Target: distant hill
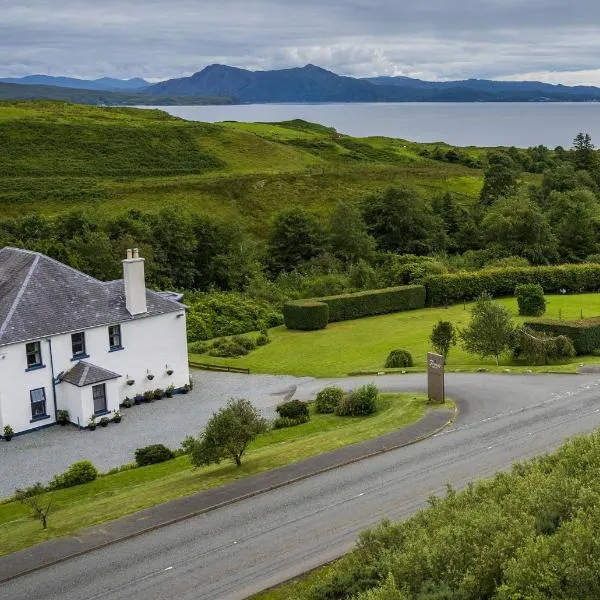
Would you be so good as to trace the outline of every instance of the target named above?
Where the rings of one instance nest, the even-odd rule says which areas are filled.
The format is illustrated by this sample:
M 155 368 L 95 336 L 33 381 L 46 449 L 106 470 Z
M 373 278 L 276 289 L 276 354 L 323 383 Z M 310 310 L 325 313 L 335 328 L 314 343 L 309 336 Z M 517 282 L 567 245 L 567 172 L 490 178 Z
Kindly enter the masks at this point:
M 125 80 L 106 77 L 93 80 L 87 80 L 75 78 L 50 76 L 37 74 L 18 78 L 19 77 L 0 78 L 0 82 L 27 85 L 46 85 L 77 89 L 99 90 L 108 91 L 133 90 L 140 90 L 149 87 L 150 83 L 140 78 L 136 78 Z
M 190 96 L 182 97 L 170 95 L 157 95 L 134 90 L 130 91 L 108 91 L 81 89 L 44 85 L 0 83 L 0 100 L 57 100 L 79 104 L 115 106 L 148 105 L 166 106 L 171 105 L 197 105 L 232 104 L 234 99 L 221 97 L 206 97 Z

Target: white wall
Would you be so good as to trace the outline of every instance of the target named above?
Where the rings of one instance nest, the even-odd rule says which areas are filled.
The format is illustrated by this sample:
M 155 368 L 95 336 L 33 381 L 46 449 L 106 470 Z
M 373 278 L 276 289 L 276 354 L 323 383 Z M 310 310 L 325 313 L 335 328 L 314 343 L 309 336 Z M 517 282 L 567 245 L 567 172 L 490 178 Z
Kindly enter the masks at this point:
M 123 350 L 109 352 L 108 326 L 86 330 L 86 351 L 89 356 L 83 360 L 123 375 L 118 379 L 107 383 L 107 396 L 109 389 L 116 390 L 117 403 L 127 397 L 158 388 L 164 389 L 172 384 L 176 389 L 189 382 L 185 310 L 151 317 L 145 317 L 120 324 Z M 9 423 L 16 433 L 55 422 L 49 347 L 47 340 L 41 340 L 42 358 L 45 368 L 26 372 L 25 343 L 0 347 L 0 428 Z M 86 424 L 92 412 L 91 386 L 85 388 L 89 393 L 89 407 L 83 406 L 77 411 L 71 393 L 62 391 L 68 387 L 81 389 L 64 382 L 56 385 L 58 409 L 69 410 L 71 420 L 77 424 L 77 415 Z M 71 334 L 52 337 L 52 350 L 55 375 L 72 368 L 77 361 L 72 361 Z M 31 423 L 30 389 L 45 387 L 48 419 Z M 135 384 L 131 386 L 126 385 L 126 379 L 135 379 Z M 153 381 L 146 378 L 148 370 L 154 375 Z M 167 366 L 174 371 L 171 377 L 166 374 Z

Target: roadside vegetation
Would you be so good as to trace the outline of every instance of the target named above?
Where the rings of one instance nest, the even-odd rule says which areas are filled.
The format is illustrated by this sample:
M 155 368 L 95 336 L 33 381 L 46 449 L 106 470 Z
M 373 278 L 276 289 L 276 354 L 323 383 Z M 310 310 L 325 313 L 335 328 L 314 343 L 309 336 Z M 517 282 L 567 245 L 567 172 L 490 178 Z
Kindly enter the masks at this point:
M 0 502 L 0 554 L 7 554 L 54 537 L 72 534 L 80 529 L 120 517 L 169 500 L 228 483 L 237 479 L 289 464 L 315 455 L 378 436 L 414 423 L 423 416 L 429 405 L 424 394 L 379 394 L 376 413 L 362 416 L 339 416 L 334 413 L 318 413 L 311 404 L 309 420 L 292 426 L 273 429 L 259 435 L 249 444 L 239 467 L 211 445 L 209 454 L 200 453 L 198 463 L 220 461 L 216 464 L 195 469 L 189 455 L 179 452 L 177 457 L 170 459 L 170 451 L 159 445 L 151 446 L 136 453 L 136 459 L 143 467 L 127 466 L 89 480 L 89 464 L 83 469 L 78 465 L 68 471 L 77 470 L 77 477 L 71 477 L 70 486 L 64 487 L 64 478 L 57 478 L 63 485 L 50 487 L 45 491 L 35 490 L 35 504 L 43 509 L 50 503 L 46 529 L 36 520 L 41 518 L 24 499 L 32 496 L 21 493 L 15 498 Z M 211 461 L 203 461 L 208 456 Z

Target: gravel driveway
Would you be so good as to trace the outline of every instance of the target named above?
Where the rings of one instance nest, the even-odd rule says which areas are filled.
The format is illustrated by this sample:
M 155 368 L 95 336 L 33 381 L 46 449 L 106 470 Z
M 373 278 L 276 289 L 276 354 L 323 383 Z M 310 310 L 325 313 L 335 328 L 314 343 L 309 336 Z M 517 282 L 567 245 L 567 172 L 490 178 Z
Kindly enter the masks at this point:
M 154 443 L 162 443 L 173 448 L 177 447 L 186 435 L 198 433 L 213 413 L 225 404 L 230 397 L 243 397 L 252 401 L 268 419 L 273 416 L 275 406 L 295 391 L 296 386 L 311 379 L 287 376 L 247 375 L 213 372 L 193 370 L 194 388 L 188 395 L 181 394 L 148 404 L 143 404 L 123 410 L 124 417 L 120 424 L 111 424 L 105 428 L 98 427 L 95 431 L 80 430 L 72 426 L 66 427 L 57 426 L 15 437 L 9 444 L 0 440 L 0 498 L 9 495 L 17 488 L 39 482 L 46 483 L 56 474 L 64 471 L 75 461 L 89 459 L 102 471 L 132 461 L 135 449 Z

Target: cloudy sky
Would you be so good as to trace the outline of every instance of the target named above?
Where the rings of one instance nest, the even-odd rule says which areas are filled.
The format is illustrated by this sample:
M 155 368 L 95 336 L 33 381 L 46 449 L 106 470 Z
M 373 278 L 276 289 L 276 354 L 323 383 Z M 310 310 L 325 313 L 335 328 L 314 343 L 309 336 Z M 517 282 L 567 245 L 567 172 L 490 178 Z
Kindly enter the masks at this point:
M 128 77 L 139 76 L 154 80 L 188 75 L 214 62 L 252 69 L 283 68 L 313 63 L 339 73 L 356 76 L 404 75 L 434 80 L 466 78 L 535 79 L 556 83 L 600 85 L 600 2 L 593 0 L 159 0 L 0 0 L 0 76 L 19 76 L 36 73 L 92 78 L 104 76 Z

